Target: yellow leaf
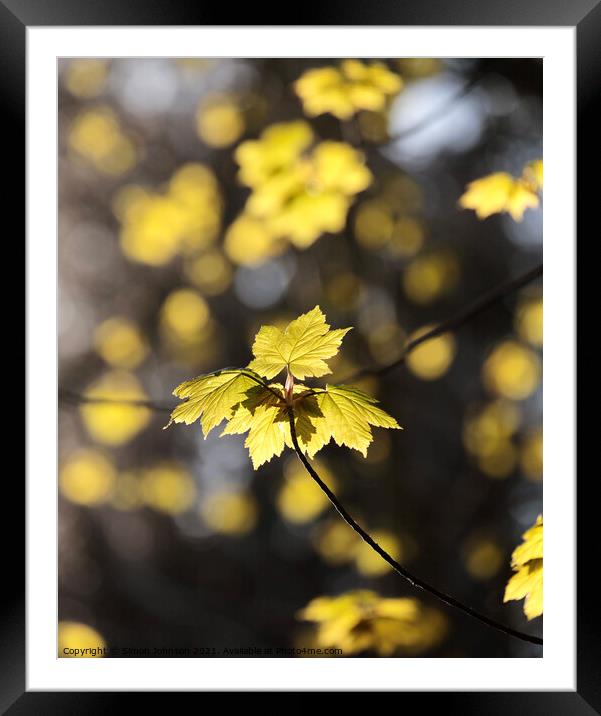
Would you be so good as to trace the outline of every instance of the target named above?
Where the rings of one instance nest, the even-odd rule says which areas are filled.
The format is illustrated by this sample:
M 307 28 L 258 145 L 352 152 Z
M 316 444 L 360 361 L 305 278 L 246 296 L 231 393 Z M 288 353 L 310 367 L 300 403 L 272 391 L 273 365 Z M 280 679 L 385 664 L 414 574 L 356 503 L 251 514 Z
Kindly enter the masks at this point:
M 343 60 L 339 67 L 324 67 L 307 70 L 295 83 L 293 88 L 302 100 L 304 110 L 307 115 L 312 116 L 329 113 L 342 120 L 348 120 L 361 109 L 380 110 L 384 108 L 389 98 L 402 90 L 403 82 L 399 75 L 392 72 L 382 62 L 365 63 L 356 59 Z
M 515 549 L 512 555 L 512 566 L 515 572 L 507 584 L 504 596 L 504 601 L 525 599 L 524 606 L 524 612 L 529 620 L 541 615 L 543 611 L 543 519 L 540 515 L 533 526 L 523 534 L 523 543 Z
M 200 418 L 205 439 L 209 432 L 225 419 L 231 419 L 235 407 L 246 397 L 246 392 L 252 387 L 257 385 L 257 380 L 250 377 L 249 372 L 235 369 L 229 369 L 201 376 L 181 384 L 172 393 L 181 399 L 187 399 L 185 403 L 179 405 L 173 410 L 169 424 L 173 422 L 191 424 Z
M 396 420 L 375 405 L 376 399 L 351 386 L 339 385 L 341 386 L 326 386 L 325 390 L 306 400 L 295 409 L 299 419 L 295 426 L 299 434 L 299 441 L 311 457 L 332 438 L 340 446 L 344 445 L 357 450 L 366 456 L 369 444 L 374 440 L 370 426 L 401 429 Z M 312 400 L 314 400 L 313 415 L 309 412 L 312 407 Z M 308 426 L 303 434 L 304 421 Z
M 285 446 L 285 436 L 288 429 L 288 417 L 285 409 L 275 406 L 261 405 L 255 410 L 248 436 L 245 442 L 250 454 L 254 469 L 271 460 L 272 456 L 280 456 Z
M 257 334 L 252 350 L 255 357 L 248 367 L 255 372 L 271 379 L 286 367 L 296 377 L 302 379 L 308 376 L 319 377 L 331 372 L 324 359 L 331 358 L 337 353 L 343 337 L 351 328 L 330 330 L 318 305 L 313 310 L 292 321 L 283 331 L 274 326 L 263 326 Z
M 459 204 L 462 208 L 473 209 L 479 219 L 484 219 L 496 213 L 506 212 L 510 214 L 515 221 L 521 221 L 526 208 L 536 208 L 539 204 L 539 200 L 535 186 L 521 178 L 515 178 L 506 172 L 497 172 L 474 181 L 469 184 L 466 191 L 459 200 Z
M 375 399 L 355 388 L 348 386 L 328 386 L 324 389 L 314 389 L 290 380 L 286 389 L 279 383 L 268 384 L 260 376 L 272 377 L 285 368 L 295 377 L 318 376 L 331 372 L 325 360 L 336 355 L 343 337 L 350 328 L 331 330 L 320 308 L 316 308 L 294 320 L 283 330 L 273 326 L 263 326 L 256 335 L 253 350 L 255 358 L 246 369 L 227 369 L 199 377 L 178 386 L 173 394 L 187 401 L 173 409 L 170 422 L 192 423 L 200 419 L 205 436 L 224 419 L 228 421 L 221 436 L 248 433 L 245 444 L 248 449 L 255 469 L 282 453 L 286 446 L 293 448 L 289 417 L 292 413 L 299 447 L 312 457 L 333 438 L 338 445 L 346 445 L 360 451 L 364 455 L 373 439 L 370 426 L 399 428 L 397 421 L 375 405 Z

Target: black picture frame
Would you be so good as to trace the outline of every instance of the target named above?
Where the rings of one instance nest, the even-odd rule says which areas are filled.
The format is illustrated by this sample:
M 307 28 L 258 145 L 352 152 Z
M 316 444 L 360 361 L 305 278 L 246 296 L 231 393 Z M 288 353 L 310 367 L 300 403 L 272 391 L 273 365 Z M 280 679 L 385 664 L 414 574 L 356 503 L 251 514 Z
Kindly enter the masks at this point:
M 380 0 L 370 3 L 331 0 L 292 6 L 287 17 L 273 17 L 273 7 L 262 5 L 222 7 L 217 4 L 168 0 L 105 0 L 101 3 L 88 0 L 0 0 L 1 96 L 4 136 L 11 162 L 4 173 L 12 179 L 6 184 L 4 200 L 20 224 L 25 219 L 25 171 L 22 148 L 25 144 L 26 27 L 30 26 L 131 25 L 229 25 L 233 14 L 238 25 L 374 25 L 571 26 L 577 29 L 577 154 L 579 185 L 577 204 L 579 226 L 589 225 L 597 203 L 592 199 L 598 184 L 587 177 L 597 176 L 598 110 L 601 91 L 601 0 L 572 0 L 568 3 L 531 0 L 497 2 L 490 0 L 473 3 L 466 0 L 418 0 Z M 593 511 L 598 509 L 592 493 L 598 478 L 593 472 L 579 485 L 577 503 L 577 538 L 580 546 L 577 557 L 577 692 L 427 692 L 402 694 L 402 708 L 407 708 L 407 699 L 422 698 L 450 713 L 473 714 L 584 715 L 601 712 L 601 652 L 595 579 L 596 573 L 590 562 L 596 558 Z M 15 716 L 23 714 L 95 714 L 119 707 L 130 709 L 141 695 L 81 692 L 25 692 L 25 580 L 24 559 L 17 559 L 12 573 L 4 575 L 2 593 L 4 600 L 0 630 L 0 710 Z M 15 479 L 5 482 L 5 505 L 9 505 L 13 519 L 24 514 L 25 489 L 22 483 Z M 24 557 L 24 525 L 12 525 L 3 545 L 17 558 Z M 580 304 L 594 300 L 579 283 Z M 588 435 L 584 426 L 583 445 Z M 152 693 L 155 704 L 160 695 Z

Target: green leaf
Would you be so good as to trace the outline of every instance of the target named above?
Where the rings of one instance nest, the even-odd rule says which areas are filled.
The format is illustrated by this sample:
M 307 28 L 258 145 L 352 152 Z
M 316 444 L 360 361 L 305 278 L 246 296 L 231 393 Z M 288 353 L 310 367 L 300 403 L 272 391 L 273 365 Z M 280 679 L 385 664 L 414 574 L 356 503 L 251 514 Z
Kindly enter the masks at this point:
M 286 367 L 296 378 L 303 379 L 307 377 L 319 377 L 332 372 L 324 360 L 332 357 L 338 352 L 342 339 L 351 328 L 331 330 L 320 308 L 316 306 L 313 310 L 292 321 L 283 331 L 274 326 L 263 326 L 256 335 L 252 350 L 255 358 L 249 365 L 250 369 L 269 379 L 274 377 Z

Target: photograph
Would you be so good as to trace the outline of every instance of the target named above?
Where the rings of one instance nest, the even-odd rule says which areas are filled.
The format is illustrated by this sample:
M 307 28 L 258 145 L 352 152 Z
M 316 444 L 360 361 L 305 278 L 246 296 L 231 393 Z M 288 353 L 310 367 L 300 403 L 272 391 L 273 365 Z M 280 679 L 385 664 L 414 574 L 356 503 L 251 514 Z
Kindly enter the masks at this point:
M 56 658 L 543 659 L 543 59 L 539 57 L 130 57 L 66 56 L 57 58 L 58 601 Z

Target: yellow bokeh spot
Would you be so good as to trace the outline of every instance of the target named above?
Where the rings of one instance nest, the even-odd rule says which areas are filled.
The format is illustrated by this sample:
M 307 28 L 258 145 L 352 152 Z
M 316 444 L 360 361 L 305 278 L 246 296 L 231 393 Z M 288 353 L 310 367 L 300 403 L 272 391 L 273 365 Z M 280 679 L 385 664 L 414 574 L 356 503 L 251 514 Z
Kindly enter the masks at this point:
M 403 275 L 402 281 L 404 290 L 409 299 L 420 305 L 427 305 L 447 294 L 454 288 L 457 283 L 459 275 L 459 265 L 454 255 L 446 252 L 441 252 L 416 257 L 407 267 Z
M 114 446 L 125 444 L 146 427 L 151 418 L 151 412 L 147 407 L 126 404 L 120 401 L 144 401 L 149 399 L 134 374 L 123 371 L 112 371 L 105 374 L 85 391 L 85 397 L 92 399 L 105 400 L 110 402 L 87 403 L 80 406 L 82 420 L 90 436 L 99 443 Z
M 483 381 L 488 390 L 502 397 L 514 400 L 522 400 L 528 397 L 536 390 L 541 378 L 542 368 L 540 359 L 532 350 L 512 340 L 506 340 L 495 348 L 484 363 L 483 370 Z
M 389 252 L 394 256 L 403 257 L 410 257 L 415 255 L 422 247 L 424 243 L 424 231 L 421 223 L 417 219 L 410 217 L 402 216 L 397 219 L 394 225 L 388 247 Z
M 543 346 L 543 301 L 541 296 L 535 298 L 528 298 L 522 302 L 518 308 L 516 316 L 515 325 L 516 331 L 521 338 L 537 348 Z
M 106 362 L 115 367 L 131 369 L 140 364 L 147 355 L 148 348 L 137 326 L 131 321 L 124 317 L 117 316 L 108 319 L 98 326 L 94 334 L 94 344 L 98 353 Z
M 188 259 L 184 265 L 184 270 L 186 275 L 191 282 L 201 290 L 204 295 L 211 296 L 215 296 L 221 294 L 229 287 L 232 277 L 232 271 L 230 263 L 227 260 L 218 250 L 210 250 L 192 258 Z
M 421 344 L 407 354 L 406 363 L 409 369 L 414 375 L 423 380 L 436 380 L 446 373 L 454 360 L 456 349 L 455 337 L 450 333 L 444 333 Z M 410 336 L 408 342 L 415 340 L 431 330 L 435 326 L 424 326 Z
M 402 75 L 407 78 L 412 79 L 419 79 L 436 74 L 442 70 L 443 66 L 442 60 L 438 58 L 431 58 L 422 57 L 418 58 L 402 58 L 395 60 Z
M 64 82 L 65 86 L 70 93 L 75 96 L 84 99 L 88 99 L 96 96 L 101 93 L 105 86 L 108 70 L 108 61 L 100 59 L 75 59 L 70 61 L 65 71 Z
M 492 450 L 478 457 L 478 463 L 479 469 L 489 477 L 499 479 L 509 476 L 515 469 L 517 458 L 517 451 L 513 443 L 506 439 L 502 439 L 496 444 Z
M 392 569 L 390 565 L 366 543 L 357 537 L 357 541 L 354 553 L 354 557 L 357 570 L 363 575 L 367 577 L 376 577 L 384 575 Z M 398 562 L 402 558 L 402 547 L 400 542 L 396 536 L 389 532 L 380 530 L 370 532 L 373 539 Z
M 161 309 L 161 323 L 167 330 L 177 337 L 183 339 L 191 339 L 201 334 L 208 324 L 210 317 L 210 311 L 208 305 L 201 295 L 190 289 L 177 289 L 170 293 L 166 299 Z
M 113 202 L 113 211 L 122 224 L 120 235 L 121 247 L 126 257 L 134 261 L 154 266 L 164 265 L 180 253 L 189 254 L 206 248 L 214 243 L 220 231 L 222 208 L 222 199 L 217 181 L 210 169 L 200 164 L 188 163 L 173 174 L 164 192 L 156 192 L 137 185 L 124 186 L 115 196 Z
M 312 540 L 316 550 L 323 559 L 328 563 L 334 565 L 343 564 L 352 560 L 358 537 L 354 531 L 343 521 L 337 519 L 318 526 L 313 535 Z
M 375 249 L 383 247 L 390 241 L 393 231 L 394 224 L 390 208 L 387 203 L 381 200 L 368 200 L 359 205 L 355 217 L 355 235 L 359 243 L 366 248 L 371 249 Z
M 59 475 L 59 488 L 62 495 L 73 503 L 84 505 L 95 505 L 103 503 L 110 499 L 115 486 L 116 478 L 116 471 L 110 459 L 102 452 L 92 449 L 83 449 L 70 456 L 61 467 Z
M 497 400 L 490 403 L 476 413 L 468 417 L 465 422 L 463 433 L 464 444 L 469 452 L 482 458 L 498 453 L 499 447 L 509 441 L 519 426 L 521 419 L 520 411 L 517 405 L 505 400 Z
M 464 552 L 465 565 L 468 572 L 474 579 L 481 580 L 487 580 L 497 574 L 504 562 L 504 553 L 500 546 L 495 542 L 489 539 L 483 539 L 469 543 Z
M 257 523 L 258 511 L 256 501 L 250 493 L 235 491 L 222 491 L 208 495 L 201 504 L 201 515 L 205 523 L 215 532 L 230 536 L 244 536 L 253 530 Z
M 412 214 L 420 211 L 423 207 L 424 200 L 422 190 L 418 183 L 408 175 L 395 173 L 386 177 L 382 180 L 382 197 L 395 211 L 401 215 Z
M 543 432 L 541 427 L 531 431 L 525 436 L 520 453 L 520 466 L 528 479 L 534 481 L 540 481 L 543 476 Z
M 171 515 L 177 515 L 190 509 L 196 501 L 196 487 L 193 478 L 183 467 L 174 463 L 165 463 L 142 471 L 139 485 L 141 498 L 146 505 L 158 511 Z
M 58 624 L 58 658 L 98 658 L 104 656 L 104 650 L 106 647 L 106 643 L 101 634 L 88 625 L 82 623 L 69 621 L 60 621 Z
M 71 149 L 91 163 L 98 171 L 111 176 L 119 176 L 130 170 L 136 162 L 136 151 L 132 142 L 122 131 L 116 114 L 109 107 L 99 107 L 95 109 L 86 109 L 76 116 L 70 128 L 69 137 L 69 144 Z
M 236 265 L 255 265 L 282 252 L 285 247 L 284 243 L 275 239 L 264 222 L 247 214 L 243 213 L 229 226 L 226 232 L 224 242 L 224 249 L 227 255 Z
M 198 107 L 196 118 L 196 126 L 199 137 L 209 146 L 217 148 L 228 147 L 237 141 L 243 134 L 245 127 L 244 117 L 238 105 L 232 98 L 225 95 L 206 97 Z
M 191 289 L 177 289 L 169 294 L 160 311 L 160 328 L 161 336 L 171 356 L 184 365 L 192 367 L 207 366 L 216 359 L 219 349 L 219 339 L 216 322 L 212 320 L 207 302 L 199 293 Z
M 312 521 L 328 507 L 329 501 L 327 497 L 315 482 L 309 477 L 304 469 L 297 460 L 286 462 L 284 473 L 284 481 L 277 497 L 277 506 L 279 511 L 287 521 L 296 524 L 302 524 Z M 314 459 L 313 465 L 323 480 L 332 490 L 336 490 L 336 483 L 332 474 L 323 462 Z

